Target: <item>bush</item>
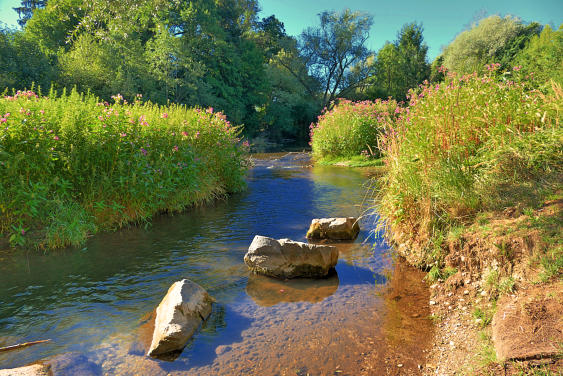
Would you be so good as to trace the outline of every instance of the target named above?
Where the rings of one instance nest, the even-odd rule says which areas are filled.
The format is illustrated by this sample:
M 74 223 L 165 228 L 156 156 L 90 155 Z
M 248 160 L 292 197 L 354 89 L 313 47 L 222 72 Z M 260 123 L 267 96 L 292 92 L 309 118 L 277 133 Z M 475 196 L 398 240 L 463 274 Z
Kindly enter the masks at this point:
M 75 92 L 57 98 L 52 91 L 47 98 L 28 91 L 0 98 L 0 233 L 8 235 L 13 244 L 23 244 L 30 234 L 35 239 L 35 243 L 48 248 L 82 243 L 87 235 L 96 231 L 117 228 L 131 222 L 145 221 L 160 211 L 177 211 L 225 193 L 238 191 L 244 188 L 245 148 L 238 140 L 239 128 L 231 125 L 221 113 L 213 113 L 212 109 L 189 109 L 179 105 L 164 107 L 138 101 L 128 105 L 118 94 L 113 105 L 98 102 L 97 98 Z
M 445 82 L 439 85 L 425 84 L 418 92 L 410 91 L 410 104 L 395 122 L 388 122 L 380 141 L 387 170 L 380 182 L 380 213 L 394 230 L 408 234 L 411 239 L 429 248 L 433 240 L 447 233 L 448 227 L 466 224 L 478 211 L 500 209 L 528 199 L 538 200 L 561 187 L 563 168 L 563 131 L 561 125 L 561 107 L 563 92 L 555 83 L 549 95 L 530 88 L 529 82 L 519 77 L 518 67 L 510 76 L 495 77 L 494 72 L 498 65 L 488 65 L 490 73 L 484 76 L 473 74 L 459 76 L 449 73 Z M 428 248 L 428 263 L 434 262 L 431 252 Z
M 331 157 L 348 157 L 360 155 L 379 157 L 377 142 L 378 135 L 384 122 L 396 116 L 395 110 L 397 106 L 395 101 L 383 101 L 378 99 L 375 103 L 370 101 L 354 102 L 342 100 L 329 111 L 325 112 L 318 117 L 318 122 L 310 127 L 311 144 L 314 157 L 320 159 Z

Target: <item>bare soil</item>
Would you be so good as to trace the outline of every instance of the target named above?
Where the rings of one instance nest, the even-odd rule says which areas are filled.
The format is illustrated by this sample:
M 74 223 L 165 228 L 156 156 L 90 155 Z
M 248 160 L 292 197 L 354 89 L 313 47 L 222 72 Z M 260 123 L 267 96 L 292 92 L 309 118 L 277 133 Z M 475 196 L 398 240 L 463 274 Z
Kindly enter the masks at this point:
M 424 368 L 424 375 L 563 375 L 563 284 L 560 272 L 546 281 L 539 278 L 542 268 L 538 265 L 537 256 L 553 245 L 546 244 L 542 232 L 536 227 L 528 225 L 531 218 L 553 219 L 562 217 L 563 200 L 555 200 L 536 210 L 532 216 L 525 216 L 516 208 L 500 213 L 493 213 L 481 224 L 472 226 L 457 239 L 449 242 L 446 266 L 457 269 L 457 273 L 444 280 L 439 280 L 431 286 L 430 306 L 436 325 L 434 340 Z

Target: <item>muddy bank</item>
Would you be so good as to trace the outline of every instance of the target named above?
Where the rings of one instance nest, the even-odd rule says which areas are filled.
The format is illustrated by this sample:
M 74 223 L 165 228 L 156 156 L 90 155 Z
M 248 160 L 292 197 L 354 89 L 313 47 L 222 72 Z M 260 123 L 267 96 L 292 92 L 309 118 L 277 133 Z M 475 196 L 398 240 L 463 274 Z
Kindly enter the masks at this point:
M 562 270 L 557 265 L 559 234 L 561 225 L 563 203 L 560 199 L 546 203 L 535 211 L 524 214 L 516 209 L 497 213 L 490 213 L 485 223 L 469 225 L 460 237 L 446 243 L 447 251 L 445 259 L 446 268 L 451 274 L 442 273 L 435 281 L 431 282 L 429 302 L 435 327 L 431 348 L 423 368 L 426 375 L 483 374 L 491 375 L 558 374 L 563 370 L 563 321 L 561 317 L 563 310 L 563 293 Z M 411 263 L 418 264 L 417 252 L 409 252 L 413 243 L 396 247 L 398 253 L 406 253 Z M 545 258 L 552 254 L 553 260 Z

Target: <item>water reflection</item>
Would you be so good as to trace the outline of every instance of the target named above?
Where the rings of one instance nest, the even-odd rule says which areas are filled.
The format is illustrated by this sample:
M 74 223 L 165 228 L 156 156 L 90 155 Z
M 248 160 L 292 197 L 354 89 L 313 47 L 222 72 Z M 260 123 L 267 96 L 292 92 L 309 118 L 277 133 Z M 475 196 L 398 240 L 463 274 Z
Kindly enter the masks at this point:
M 338 274 L 335 272 L 327 278 L 317 279 L 312 279 L 300 278 L 288 280 L 281 280 L 259 275 L 253 274 L 249 277 L 246 288 L 246 292 L 258 306 L 269 307 L 281 303 L 308 302 L 315 303 L 323 300 L 336 292 L 339 285 L 339 281 Z

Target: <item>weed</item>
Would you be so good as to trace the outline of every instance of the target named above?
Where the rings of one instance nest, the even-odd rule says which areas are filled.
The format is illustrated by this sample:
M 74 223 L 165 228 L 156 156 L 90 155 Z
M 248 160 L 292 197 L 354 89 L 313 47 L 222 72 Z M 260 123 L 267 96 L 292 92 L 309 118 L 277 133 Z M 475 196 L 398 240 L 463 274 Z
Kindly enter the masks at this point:
M 175 211 L 229 192 L 239 191 L 244 188 L 247 146 L 239 141 L 240 128 L 231 126 L 222 113 L 213 113 L 212 109 L 189 109 L 178 104 L 164 107 L 138 101 L 132 104 L 125 104 L 119 95 L 114 97 L 115 104 L 99 103 L 96 97 L 73 92 L 59 96 L 52 90 L 47 97 L 41 97 L 29 90 L 0 98 L 0 115 L 2 119 L 0 134 L 0 232 L 8 235 L 11 245 L 25 245 L 31 231 L 41 246 L 56 247 L 82 243 L 87 235 L 99 230 L 114 229 L 130 223 L 146 222 L 153 214 L 164 211 Z
M 380 153 L 378 146 L 378 137 L 383 128 L 385 122 L 395 118 L 397 105 L 395 101 L 386 101 L 378 100 L 374 102 L 367 101 L 359 102 L 353 102 L 346 100 L 341 101 L 330 110 L 320 115 L 316 124 L 311 124 L 310 132 L 313 155 L 318 160 L 327 158 L 360 156 L 366 160 L 378 158 Z
M 538 203 L 560 188 L 563 175 L 562 145 L 563 129 L 560 125 L 563 91 L 556 83 L 547 95 L 531 88 L 524 78 L 509 83 L 490 75 L 480 76 L 476 74 L 460 76 L 451 73 L 446 81 L 438 85 L 425 84 L 417 91 L 410 91 L 408 108 L 397 110 L 400 114 L 395 118 L 387 120 L 379 142 L 387 169 L 385 174 L 379 181 L 378 211 L 394 231 L 412 234 L 409 238 L 428 250 L 432 257 L 426 261 L 426 266 L 440 260 L 434 259 L 434 240 L 439 232 L 447 236 L 451 228 L 467 225 L 475 219 L 483 231 L 490 231 L 488 211 L 499 210 L 519 204 L 523 207 L 537 207 Z
M 479 325 L 483 328 L 487 326 L 491 323 L 493 316 L 493 312 L 486 310 L 482 309 L 478 307 L 474 309 L 473 313 L 473 317 L 477 320 L 479 320 Z

